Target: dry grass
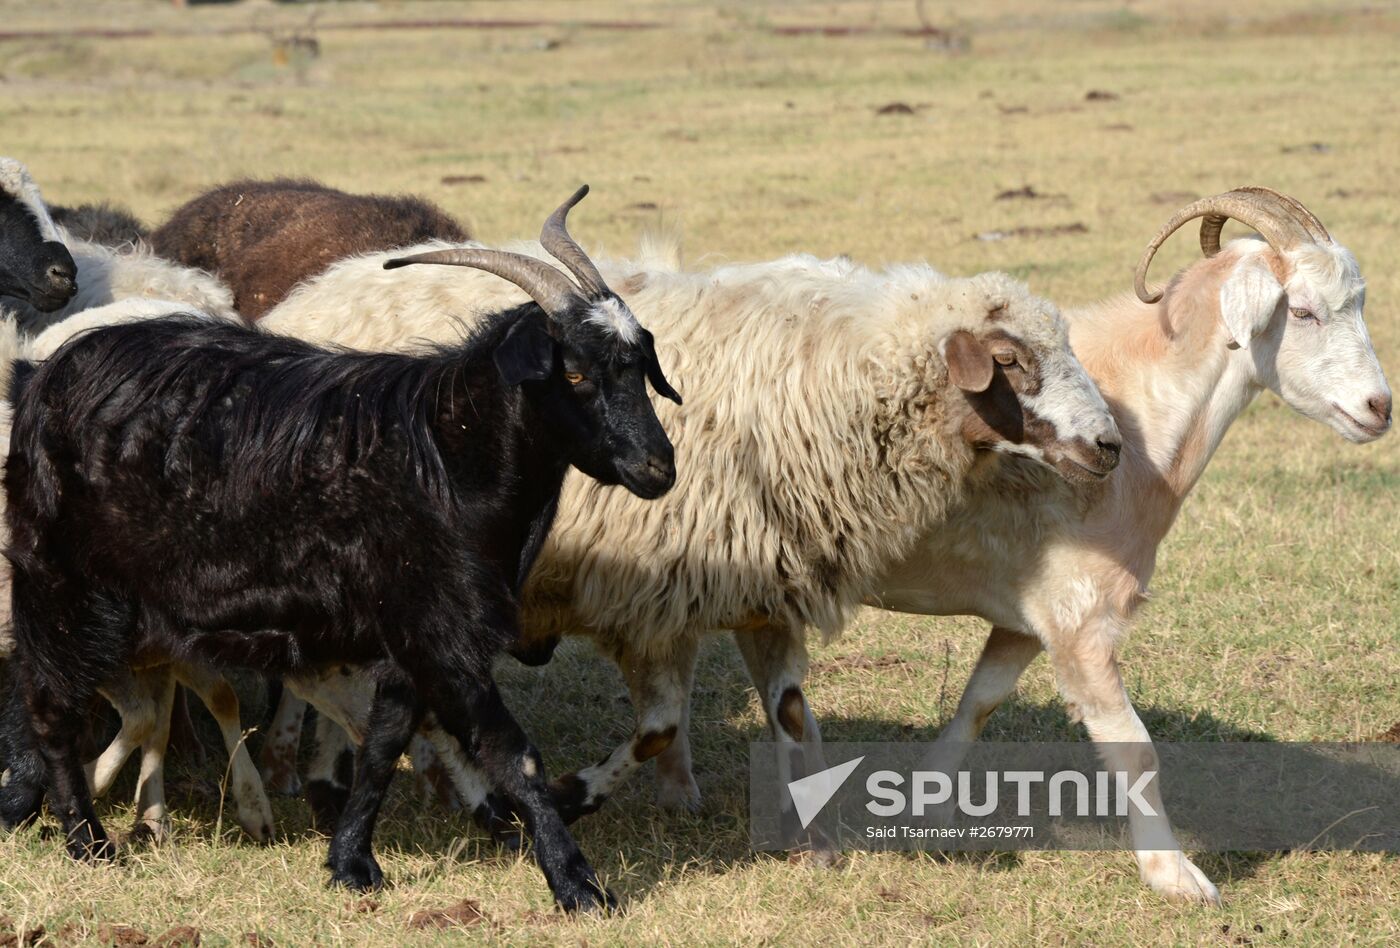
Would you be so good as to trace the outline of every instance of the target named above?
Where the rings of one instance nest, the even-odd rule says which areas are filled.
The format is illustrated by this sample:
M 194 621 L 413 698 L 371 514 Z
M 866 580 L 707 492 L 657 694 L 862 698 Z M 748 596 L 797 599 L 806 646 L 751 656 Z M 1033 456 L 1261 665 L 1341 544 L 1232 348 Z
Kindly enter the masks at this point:
M 799 249 L 872 261 L 927 258 L 951 273 L 1005 268 L 1065 304 L 1126 290 L 1140 246 L 1187 196 L 1260 182 L 1299 195 L 1359 257 L 1370 280 L 1370 324 L 1383 361 L 1395 368 L 1400 336 L 1392 238 L 1400 219 L 1394 183 L 1400 18 L 1390 4 L 1320 14 L 1302 0 L 1265 4 L 1003 0 L 927 6 L 971 41 L 953 56 L 902 35 L 776 37 L 773 24 L 914 25 L 913 3 L 524 3 L 338 5 L 321 13 L 321 58 L 277 65 L 267 35 L 206 33 L 211 27 L 304 22 L 306 10 L 251 6 L 180 12 L 158 3 L 31 5 L 0 1 L 0 30 L 103 25 L 195 26 L 195 36 L 118 40 L 65 38 L 0 42 L 0 128 L 55 201 L 119 199 L 153 220 L 207 185 L 241 173 L 314 175 L 346 188 L 420 191 L 467 219 L 486 240 L 521 236 L 582 179 L 597 189 L 577 224 L 590 244 L 628 252 L 646 226 L 681 226 L 691 255 L 756 259 Z M 392 887 L 367 904 L 324 886 L 323 851 L 298 803 L 278 804 L 286 841 L 258 849 L 218 826 L 208 772 L 184 780 L 177 838 L 162 850 L 136 849 L 116 868 L 75 867 L 35 831 L 0 840 L 0 913 L 73 941 L 101 938 L 100 923 L 130 923 L 155 936 L 178 923 L 199 927 L 209 945 L 259 932 L 276 942 L 400 943 L 460 937 L 461 932 L 410 929 L 412 912 L 477 898 L 488 918 L 470 936 L 510 942 L 907 942 L 1395 943 L 1400 937 L 1400 873 L 1393 858 L 1340 854 L 1202 857 L 1227 899 L 1221 910 L 1167 906 L 1140 887 L 1127 854 L 1038 854 L 946 862 L 903 854 L 853 855 L 839 871 L 820 872 L 749 852 L 745 838 L 746 747 L 762 723 L 731 645 L 715 641 L 704 657 L 695 730 L 705 813 L 695 818 L 659 813 L 643 780 L 579 828 L 582 845 L 628 904 L 621 919 L 567 921 L 550 912 L 547 890 L 532 865 L 494 851 L 466 822 L 417 805 L 405 781 L 388 810 L 378 846 Z M 1233 432 L 1166 547 L 1152 605 L 1125 649 L 1129 686 L 1150 729 L 1162 739 L 1368 739 L 1400 721 L 1395 609 L 1400 602 L 1400 441 L 1355 449 L 1265 395 Z M 819 650 L 810 693 L 831 739 L 926 739 L 949 714 L 981 642 L 979 623 L 869 614 L 840 642 Z M 630 717 L 616 673 L 574 646 L 545 671 L 506 670 L 506 689 L 556 770 L 593 760 L 624 733 Z M 668 24 L 643 34 L 556 27 L 501 31 L 332 31 L 343 20 L 538 15 L 550 18 L 632 18 Z M 989 726 L 992 739 L 1075 737 L 1042 662 Z M 982 242 L 975 233 L 1078 224 L 1084 233 Z M 892 653 L 904 662 L 862 669 L 840 657 Z M 1160 272 L 1191 258 L 1191 240 L 1169 246 Z M 1026 185 L 1049 197 L 995 200 Z M 129 806 L 105 811 L 114 827 L 130 822 Z M 909 114 L 876 114 L 893 101 L 911 106 Z

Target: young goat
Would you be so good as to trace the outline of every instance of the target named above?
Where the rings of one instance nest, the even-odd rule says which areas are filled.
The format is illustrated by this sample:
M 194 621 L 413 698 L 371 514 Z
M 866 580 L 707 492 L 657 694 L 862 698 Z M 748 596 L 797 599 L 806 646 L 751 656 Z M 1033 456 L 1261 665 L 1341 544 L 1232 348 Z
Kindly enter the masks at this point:
M 586 188 L 551 215 L 540 241 L 575 273 L 585 291 L 540 260 L 484 250 L 462 250 L 456 260 L 514 281 L 536 301 L 485 319 L 465 342 L 422 356 L 349 354 L 193 317 L 129 323 L 81 335 L 19 383 L 7 476 L 17 678 L 4 714 L 10 778 L 0 792 L 0 818 L 10 825 L 37 817 L 45 786 L 74 858 L 108 857 L 113 848 L 94 813 L 74 743 L 84 707 L 98 684 L 140 652 L 295 676 L 336 661 L 373 665 L 377 683 L 364 752 L 328 860 L 334 882 L 365 889 L 383 881 L 369 846 L 377 813 L 395 766 L 425 711 L 483 763 L 493 783 L 525 818 L 540 866 L 559 904 L 569 910 L 613 904 L 552 805 L 540 758 L 502 702 L 491 675 L 492 659 L 516 639 L 519 592 L 549 529 L 568 466 L 646 498 L 660 497 L 674 484 L 673 450 L 646 395 L 646 381 L 672 399 L 648 335 L 567 234 L 564 218 Z
M 6 297 L 44 313 L 55 311 L 65 306 L 78 290 L 77 266 L 26 168 L 19 162 L 9 158 L 0 158 L 0 297 Z
M 302 281 L 317 274 L 334 261 L 358 254 L 413 245 L 432 239 L 460 243 L 469 239 L 466 229 L 434 205 L 416 197 L 351 194 L 308 180 L 236 181 L 207 191 L 176 210 L 168 221 L 150 235 L 155 252 L 168 259 L 210 271 L 228 282 L 234 293 L 234 305 L 245 320 L 256 321 Z

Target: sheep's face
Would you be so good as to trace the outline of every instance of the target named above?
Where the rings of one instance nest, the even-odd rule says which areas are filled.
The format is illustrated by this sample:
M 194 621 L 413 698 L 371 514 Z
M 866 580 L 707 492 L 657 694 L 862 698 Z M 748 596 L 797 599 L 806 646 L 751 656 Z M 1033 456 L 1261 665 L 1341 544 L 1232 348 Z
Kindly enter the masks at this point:
M 1392 395 L 1369 338 L 1363 315 L 1366 288 L 1353 254 L 1338 245 L 1306 245 L 1278 254 L 1260 240 L 1236 241 L 1230 248 L 1239 257 L 1222 282 L 1220 293 L 1221 318 L 1230 337 L 1235 358 L 1243 361 L 1257 383 L 1275 392 L 1302 415 L 1327 424 L 1350 441 L 1364 443 L 1382 436 L 1391 425 Z
M 0 295 L 25 301 L 41 312 L 55 311 L 66 304 L 76 292 L 76 266 L 67 248 L 57 240 L 57 233 L 42 206 L 37 213 L 34 209 L 34 198 L 8 179 L 15 175 L 6 175 L 6 166 L 0 162 Z
M 1031 319 L 1017 319 L 1016 307 L 1004 305 L 990 310 L 989 327 L 980 331 L 958 330 L 942 346 L 951 382 L 962 391 L 969 409 L 960 427 L 963 438 L 976 448 L 1021 455 L 1040 461 L 1073 482 L 1095 482 L 1108 476 L 1118 464 L 1122 438 L 1101 394 L 1070 350 L 1062 319 L 1047 305 Z
M 563 446 L 572 466 L 604 484 L 620 484 L 639 497 L 650 499 L 664 495 L 675 483 L 674 449 L 657 417 L 646 388 L 649 377 L 660 394 L 673 394 L 657 366 L 651 335 L 634 322 L 635 338 L 629 343 L 620 339 L 613 328 L 583 321 L 567 331 L 537 315 L 521 318 L 497 350 L 495 358 L 503 377 L 512 384 L 521 384 L 548 430 L 546 435 Z

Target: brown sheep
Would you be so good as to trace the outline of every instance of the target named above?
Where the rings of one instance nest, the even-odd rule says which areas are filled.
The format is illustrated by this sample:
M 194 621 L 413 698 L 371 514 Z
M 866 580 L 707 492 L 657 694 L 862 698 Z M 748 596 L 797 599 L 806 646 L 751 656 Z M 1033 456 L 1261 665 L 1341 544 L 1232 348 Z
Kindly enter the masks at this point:
M 149 238 L 154 251 L 164 258 L 215 273 L 233 288 L 235 308 L 246 320 L 255 321 L 283 299 L 296 284 L 321 272 L 331 263 L 349 256 L 418 244 L 435 239 L 457 243 L 470 239 L 466 229 L 431 203 L 412 196 L 354 195 L 309 180 L 278 179 L 269 181 L 243 180 L 216 187 L 182 206 Z

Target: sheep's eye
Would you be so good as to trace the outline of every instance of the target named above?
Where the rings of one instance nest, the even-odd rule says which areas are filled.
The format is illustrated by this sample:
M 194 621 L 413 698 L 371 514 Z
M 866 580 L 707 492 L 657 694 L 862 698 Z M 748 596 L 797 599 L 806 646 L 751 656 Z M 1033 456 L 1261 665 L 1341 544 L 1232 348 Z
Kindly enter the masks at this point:
M 577 372 L 566 372 L 565 375 L 566 380 L 572 385 L 578 385 L 585 381 L 586 377 L 582 374 Z
M 1315 320 L 1316 316 L 1309 310 L 1305 308 L 1294 307 L 1290 309 L 1290 313 L 1293 317 L 1304 320 L 1309 319 Z
M 1008 352 L 1000 352 L 993 355 L 996 363 L 1004 367 L 1009 367 L 1017 364 L 1017 358 L 1015 354 Z

